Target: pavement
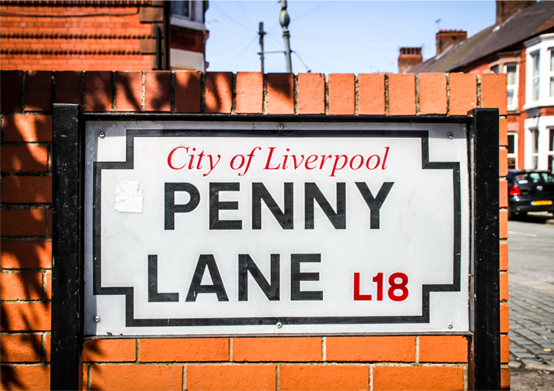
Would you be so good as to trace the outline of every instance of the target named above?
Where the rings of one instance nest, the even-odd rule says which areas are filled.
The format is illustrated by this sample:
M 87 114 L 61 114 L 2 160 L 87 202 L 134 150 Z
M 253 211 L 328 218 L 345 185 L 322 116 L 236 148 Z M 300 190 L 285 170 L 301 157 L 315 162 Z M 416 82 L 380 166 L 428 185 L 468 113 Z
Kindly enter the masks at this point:
M 512 370 L 512 389 L 554 389 L 554 226 L 554 217 L 545 213 L 536 213 L 509 223 L 509 260 L 510 264 L 509 277 L 510 331 L 510 366 Z M 534 369 L 538 388 L 532 386 L 523 379 Z M 514 377 L 521 377 L 521 388 L 514 383 Z
M 521 364 L 530 369 L 545 369 L 546 365 L 554 372 L 554 295 L 538 289 L 531 288 L 515 281 L 509 281 L 510 299 L 510 360 L 515 367 Z M 516 279 L 521 282 L 520 278 Z

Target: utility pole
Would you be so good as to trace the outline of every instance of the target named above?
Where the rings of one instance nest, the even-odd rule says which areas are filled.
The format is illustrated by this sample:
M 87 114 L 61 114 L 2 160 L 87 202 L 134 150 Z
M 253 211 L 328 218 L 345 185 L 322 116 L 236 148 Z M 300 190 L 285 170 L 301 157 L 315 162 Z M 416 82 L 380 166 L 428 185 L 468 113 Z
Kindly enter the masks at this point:
M 260 53 L 261 59 L 261 71 L 263 75 L 264 73 L 264 35 L 267 35 L 264 31 L 264 24 L 263 22 L 259 22 L 259 37 L 260 35 L 259 41 L 261 49 Z
M 283 30 L 283 34 L 285 50 L 285 55 L 287 72 L 292 73 L 291 53 L 289 37 L 290 39 L 290 33 L 288 29 L 288 26 L 290 22 L 290 18 L 287 12 L 287 0 L 280 0 L 281 6 L 281 10 L 279 20 Z

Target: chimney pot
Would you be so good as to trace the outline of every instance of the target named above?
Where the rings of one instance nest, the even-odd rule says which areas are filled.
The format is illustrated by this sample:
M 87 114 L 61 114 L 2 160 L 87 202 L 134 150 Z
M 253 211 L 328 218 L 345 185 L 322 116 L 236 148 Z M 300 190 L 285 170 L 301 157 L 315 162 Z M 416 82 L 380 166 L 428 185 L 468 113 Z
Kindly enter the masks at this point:
M 519 11 L 535 4 L 537 0 L 530 0 L 524 1 L 514 0 L 506 1 L 500 0 L 496 0 L 496 24 L 499 25 L 503 23 Z
M 399 73 L 403 73 L 411 67 L 422 62 L 421 47 L 401 47 L 400 50 L 400 54 L 398 60 Z
M 460 29 L 453 29 L 449 30 L 441 30 L 436 34 L 437 56 L 444 52 L 447 48 L 451 46 L 467 39 L 467 32 Z

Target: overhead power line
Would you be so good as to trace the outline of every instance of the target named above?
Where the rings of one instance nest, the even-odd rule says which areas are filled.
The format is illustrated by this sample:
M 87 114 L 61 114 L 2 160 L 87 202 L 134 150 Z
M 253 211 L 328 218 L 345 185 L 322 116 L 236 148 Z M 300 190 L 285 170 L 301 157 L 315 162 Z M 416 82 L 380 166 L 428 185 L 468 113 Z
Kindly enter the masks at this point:
M 311 69 L 307 66 L 299 55 L 296 51 L 291 51 L 297 56 L 300 61 L 304 66 L 305 67 L 307 72 L 310 73 L 311 73 Z
M 252 44 L 256 41 L 257 37 L 255 37 L 249 42 L 241 52 L 237 54 L 233 60 L 226 66 L 222 68 L 225 69 L 231 70 L 232 65 L 234 65 L 238 59 L 240 59 L 245 51 L 250 48 Z
M 217 4 L 217 2 L 213 2 L 210 4 L 213 4 L 214 8 L 216 8 L 220 11 L 222 15 L 234 23 L 238 26 L 250 32 L 256 31 L 250 28 L 245 26 L 232 18 L 223 11 Z

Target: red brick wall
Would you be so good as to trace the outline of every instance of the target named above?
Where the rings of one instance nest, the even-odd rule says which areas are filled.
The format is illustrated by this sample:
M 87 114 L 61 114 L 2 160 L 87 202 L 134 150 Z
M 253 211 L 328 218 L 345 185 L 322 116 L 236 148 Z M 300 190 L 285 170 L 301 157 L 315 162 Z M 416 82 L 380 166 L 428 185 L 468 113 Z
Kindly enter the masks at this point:
M 0 50 L 0 69 L 5 70 L 130 70 L 152 69 L 152 55 L 141 54 L 140 41 L 152 38 L 151 25 L 140 21 L 139 7 L 149 3 L 144 1 L 106 1 L 101 4 L 88 1 L 75 2 L 62 6 L 60 1 L 38 2 L 5 1 L 0 4 L 1 21 L 0 26 L 0 38 L 2 42 Z M 52 15 L 52 17 L 36 17 L 35 15 Z
M 500 130 L 500 214 L 501 256 L 499 262 L 501 289 L 501 312 L 502 388 L 509 388 L 507 260 L 506 129 L 506 75 L 437 74 L 407 75 L 362 74 L 310 74 L 208 73 L 204 76 L 198 72 L 3 72 L 0 108 L 2 124 L 1 169 L 1 299 L 1 389 L 47 389 L 49 385 L 51 262 L 51 200 L 52 102 L 84 104 L 89 111 L 157 111 L 161 112 L 298 114 L 347 115 L 462 115 L 474 107 L 499 107 L 502 116 Z M 264 389 L 305 390 L 468 389 L 468 338 L 461 336 L 383 336 L 379 337 L 282 337 L 248 338 L 108 339 L 86 341 L 83 352 L 83 381 L 85 389 L 258 390 Z

